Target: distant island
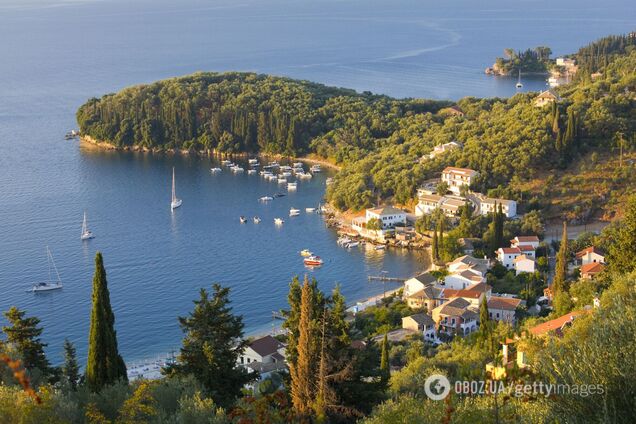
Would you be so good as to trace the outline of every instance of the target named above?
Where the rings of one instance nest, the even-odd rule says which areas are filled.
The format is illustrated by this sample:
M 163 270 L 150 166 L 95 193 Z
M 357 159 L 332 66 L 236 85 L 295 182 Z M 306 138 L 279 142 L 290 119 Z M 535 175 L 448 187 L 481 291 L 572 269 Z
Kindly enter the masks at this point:
M 510 48 L 504 49 L 504 57 L 497 57 L 495 63 L 490 67 L 485 70 L 486 74 L 503 76 L 510 75 L 515 75 L 521 72 L 525 74 L 547 74 L 550 68 L 554 65 L 554 61 L 550 60 L 550 56 L 553 51 L 548 47 L 544 46 L 540 46 L 535 48 L 517 52 Z
M 628 146 L 636 133 L 635 103 L 636 95 L 632 77 L 636 66 L 635 35 L 605 37 L 583 48 L 574 57 L 579 70 L 569 84 L 544 93 L 520 93 L 508 99 L 481 99 L 468 97 L 456 102 L 415 99 L 400 99 L 291 79 L 251 73 L 201 73 L 127 88 L 117 93 L 91 99 L 79 108 L 77 114 L 82 140 L 109 148 L 158 152 L 185 152 L 201 154 L 274 154 L 292 157 L 311 156 L 337 165 L 341 168 L 326 192 L 327 199 L 336 209 L 359 211 L 381 201 L 412 207 L 417 198 L 417 190 L 425 180 L 437 178 L 446 166 L 455 166 L 477 170 L 480 176 L 471 184 L 471 189 L 489 196 L 520 201 L 525 211 L 542 210 L 547 219 L 566 217 L 574 223 L 598 217 L 610 219 L 620 212 L 628 185 L 606 173 L 590 173 L 593 166 L 602 169 L 617 168 L 617 145 Z M 540 70 L 548 66 L 549 48 L 516 55 L 507 69 Z M 430 155 L 452 142 L 463 147 Z M 569 179 L 577 180 L 576 184 L 565 183 Z

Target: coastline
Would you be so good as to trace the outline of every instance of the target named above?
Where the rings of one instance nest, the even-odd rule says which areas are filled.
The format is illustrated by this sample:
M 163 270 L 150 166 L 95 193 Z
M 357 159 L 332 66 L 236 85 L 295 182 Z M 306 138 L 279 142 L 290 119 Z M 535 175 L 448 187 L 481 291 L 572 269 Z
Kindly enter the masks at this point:
M 231 157 L 240 158 L 247 158 L 251 156 L 249 153 L 233 153 L 219 152 L 214 149 L 201 150 L 189 149 L 175 149 L 151 148 L 136 146 L 119 147 L 110 142 L 106 141 L 97 140 L 88 135 L 82 135 L 79 137 L 80 143 L 80 147 L 92 150 L 106 150 L 128 152 L 136 152 L 171 155 L 195 155 L 205 157 L 210 157 L 227 158 Z M 277 159 L 296 160 L 312 164 L 317 164 L 336 171 L 340 171 L 343 168 L 326 159 L 311 154 L 304 156 L 287 156 L 282 154 L 278 154 L 258 152 L 252 155 L 258 157 Z

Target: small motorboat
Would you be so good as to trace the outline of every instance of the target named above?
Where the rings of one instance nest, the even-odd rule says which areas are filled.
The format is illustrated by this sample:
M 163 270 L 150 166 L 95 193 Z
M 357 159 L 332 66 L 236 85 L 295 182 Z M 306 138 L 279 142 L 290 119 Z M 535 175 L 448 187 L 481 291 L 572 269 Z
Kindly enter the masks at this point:
M 287 184 L 287 182 L 286 178 L 282 177 L 282 178 L 280 177 L 277 180 L 279 185 L 280 184 Z
M 350 238 L 346 237 L 341 237 L 337 240 L 337 244 L 340 246 L 345 246 L 349 244 L 352 240 Z
M 259 164 L 258 163 L 258 159 L 254 158 L 252 159 L 248 159 L 248 163 L 251 165 Z
M 295 162 L 292 164 L 293 168 L 301 168 L 303 167 L 303 163 L 301 162 Z
M 308 213 L 315 213 L 316 209 L 316 208 L 311 207 L 307 207 L 306 209 L 305 207 L 305 211 Z
M 296 216 L 300 215 L 300 211 L 299 209 L 291 208 L 289 212 L 289 216 L 292 217 L 292 216 Z
M 247 174 L 250 175 L 254 175 L 258 172 L 257 171 L 253 169 L 249 169 L 251 170 L 248 170 Z
M 283 197 L 286 195 L 282 193 L 276 193 L 275 195 L 274 193 L 274 198 L 278 198 Z
M 236 166 L 231 168 L 232 170 L 232 172 L 237 173 L 242 173 L 244 172 L 244 168 L 243 168 L 239 166 Z
M 222 169 L 217 167 L 213 167 L 215 168 L 211 168 L 210 171 L 213 173 L 218 173 L 222 171 Z
M 288 183 L 287 188 L 289 190 L 296 190 L 297 188 L 297 183 L 295 182 L 291 183 Z
M 282 172 L 281 175 L 283 177 L 288 178 L 292 176 L 292 173 L 288 171 L 284 172 Z
M 253 216 L 253 221 L 255 224 L 259 224 L 261 222 L 261 218 L 257 216 L 255 216 L 254 218 Z
M 311 172 L 318 173 L 322 172 L 321 166 L 318 164 L 314 164 L 310 169 Z
M 259 197 L 259 201 L 264 202 L 272 201 L 273 199 L 273 197 L 269 196 L 264 196 L 260 198 Z
M 233 163 L 229 160 L 224 160 L 220 162 L 222 163 L 221 164 L 225 166 L 228 166 Z
M 386 246 L 384 245 L 376 245 L 375 247 L 374 245 L 374 250 L 385 250 L 386 248 Z
M 276 218 L 275 217 L 274 222 L 276 225 L 280 225 L 284 224 L 284 220 L 281 218 Z
M 310 255 L 312 256 L 307 257 L 303 260 L 304 264 L 308 266 L 319 266 L 323 265 L 324 261 L 318 256 L 314 255 Z
M 304 250 L 300 251 L 300 255 L 304 257 L 309 257 L 313 255 L 313 253 L 307 249 L 302 249 Z
M 244 224 L 245 223 L 247 222 L 247 218 L 243 216 L 240 216 L 240 223 Z
M 358 241 L 352 241 L 348 243 L 344 246 L 348 248 L 357 247 L 360 243 Z
M 303 172 L 297 174 L 297 178 L 301 179 L 310 179 L 312 178 L 312 174 L 311 173 L 307 173 Z

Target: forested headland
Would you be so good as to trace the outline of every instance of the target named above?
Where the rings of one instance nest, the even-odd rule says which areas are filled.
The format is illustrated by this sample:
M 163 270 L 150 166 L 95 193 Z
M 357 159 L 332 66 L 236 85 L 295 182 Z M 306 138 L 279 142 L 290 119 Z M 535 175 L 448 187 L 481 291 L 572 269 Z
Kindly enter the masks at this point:
M 340 165 L 342 169 L 327 192 L 327 198 L 336 208 L 358 210 L 370 206 L 379 199 L 406 205 L 414 199 L 416 188 L 425 180 L 436 177 L 445 166 L 469 167 L 481 172 L 475 190 L 522 201 L 528 210 L 554 206 L 555 214 L 582 217 L 596 213 L 615 214 L 634 176 L 634 166 L 621 158 L 633 151 L 636 128 L 636 53 L 633 35 L 602 39 L 581 49 L 577 55 L 582 67 L 598 73 L 583 72 L 577 80 L 556 90 L 561 100 L 552 106 L 534 107 L 535 93 L 520 93 L 508 99 L 466 97 L 455 104 L 462 114 L 445 113 L 451 102 L 415 99 L 398 99 L 285 78 L 249 73 L 201 73 L 128 88 L 117 93 L 91 99 L 78 110 L 77 117 L 82 135 L 123 148 L 155 150 L 191 150 L 224 153 L 269 153 L 298 156 L 310 153 Z M 567 192 L 553 192 L 559 181 L 546 184 L 546 178 L 559 173 L 579 175 L 584 165 L 584 172 L 611 167 L 613 172 L 584 184 L 567 185 L 579 189 L 593 186 L 597 189 L 571 193 L 571 202 L 554 202 L 555 196 L 567 197 Z M 464 147 L 428 160 L 419 160 L 436 146 L 453 140 L 461 142 Z

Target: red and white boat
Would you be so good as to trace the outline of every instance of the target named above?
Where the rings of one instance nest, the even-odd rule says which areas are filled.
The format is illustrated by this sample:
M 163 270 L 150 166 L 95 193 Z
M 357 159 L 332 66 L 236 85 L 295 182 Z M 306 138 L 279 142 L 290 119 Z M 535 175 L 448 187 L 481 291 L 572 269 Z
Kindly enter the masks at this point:
M 319 266 L 323 264 L 323 260 L 318 256 L 313 255 L 304 259 L 304 264 L 308 266 Z

